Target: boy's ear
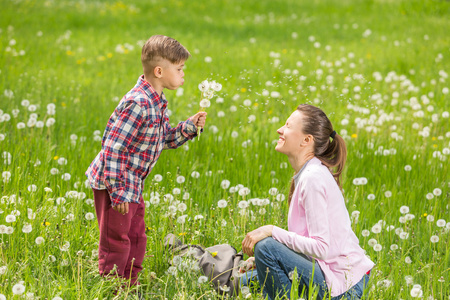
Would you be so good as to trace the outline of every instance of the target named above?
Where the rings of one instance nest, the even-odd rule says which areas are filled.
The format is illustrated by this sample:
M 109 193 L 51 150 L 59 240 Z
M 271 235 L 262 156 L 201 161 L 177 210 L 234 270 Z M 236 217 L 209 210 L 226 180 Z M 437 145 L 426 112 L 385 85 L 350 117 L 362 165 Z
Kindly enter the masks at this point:
M 162 67 L 158 66 L 156 66 L 153 70 L 154 74 L 156 78 L 161 78 L 162 76 L 162 71 L 163 73 Z

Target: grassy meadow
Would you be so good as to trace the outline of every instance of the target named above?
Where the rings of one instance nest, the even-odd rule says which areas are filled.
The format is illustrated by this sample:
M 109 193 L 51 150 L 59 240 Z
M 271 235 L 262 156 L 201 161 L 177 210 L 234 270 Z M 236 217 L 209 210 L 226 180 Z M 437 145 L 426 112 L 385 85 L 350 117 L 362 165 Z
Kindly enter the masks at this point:
M 163 236 L 174 232 L 183 242 L 208 246 L 227 242 L 240 251 L 240 243 L 247 232 L 265 224 L 274 224 L 287 229 L 287 194 L 293 170 L 284 156 L 274 150 L 278 129 L 300 103 L 317 105 L 326 112 L 337 131 L 347 142 L 348 158 L 343 178 L 344 195 L 354 231 L 375 265 L 365 299 L 450 299 L 450 172 L 450 93 L 450 2 L 434 0 L 374 0 L 174 1 L 132 1 L 0 0 L 0 299 L 135 299 L 135 290 L 124 289 L 113 295 L 122 282 L 101 279 L 97 267 L 98 231 L 92 191 L 86 183 L 85 171 L 101 148 L 101 138 L 107 121 L 122 96 L 134 86 L 141 72 L 140 53 L 143 42 L 154 34 L 168 35 L 180 41 L 193 55 L 186 63 L 184 86 L 176 91 L 166 91 L 173 126 L 199 111 L 200 92 L 197 84 L 206 79 L 218 81 L 223 86 L 208 109 L 207 127 L 200 137 L 175 150 L 164 151 L 145 183 L 146 218 L 148 245 L 139 289 L 145 299 L 217 299 L 211 284 L 198 282 L 200 274 L 187 261 L 169 270 L 172 255 L 164 251 Z M 263 299 L 261 293 L 251 291 L 240 298 Z M 218 200 L 226 200 L 226 207 L 218 207 Z M 315 296 L 301 295 L 305 300 Z

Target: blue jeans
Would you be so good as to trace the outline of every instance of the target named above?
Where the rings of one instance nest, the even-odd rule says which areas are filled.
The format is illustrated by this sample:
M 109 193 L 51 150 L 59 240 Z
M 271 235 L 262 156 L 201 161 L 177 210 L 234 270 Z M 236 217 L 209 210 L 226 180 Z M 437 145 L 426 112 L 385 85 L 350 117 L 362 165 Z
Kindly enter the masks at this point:
M 241 284 L 246 286 L 250 285 L 251 281 L 257 278 L 260 283 L 260 286 L 264 286 L 264 294 L 271 300 L 275 299 L 277 295 L 281 298 L 284 294 L 288 299 L 290 298 L 291 282 L 289 277 L 289 273 L 297 269 L 299 285 L 299 297 L 304 289 L 304 296 L 308 296 L 308 290 L 310 283 L 318 288 L 318 295 L 317 299 L 322 299 L 326 293 L 329 295 L 328 287 L 325 281 L 324 275 L 319 265 L 314 263 L 310 258 L 302 254 L 297 253 L 281 243 L 270 237 L 257 243 L 255 247 L 255 254 L 256 270 L 248 271 L 241 279 Z M 363 291 L 369 280 L 369 276 L 365 275 L 356 285 L 343 294 L 330 299 L 335 300 L 342 299 L 355 300 L 361 298 Z

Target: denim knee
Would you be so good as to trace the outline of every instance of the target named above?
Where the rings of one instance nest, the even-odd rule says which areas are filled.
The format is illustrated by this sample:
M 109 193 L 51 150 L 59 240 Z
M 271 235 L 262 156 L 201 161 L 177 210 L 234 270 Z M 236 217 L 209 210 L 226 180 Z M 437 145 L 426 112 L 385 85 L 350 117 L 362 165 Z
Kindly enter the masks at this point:
M 260 241 L 255 245 L 254 254 L 255 258 L 263 256 L 266 256 L 267 253 L 273 253 L 274 246 L 275 248 L 277 243 L 278 244 L 279 244 L 276 240 L 271 237 L 268 237 Z

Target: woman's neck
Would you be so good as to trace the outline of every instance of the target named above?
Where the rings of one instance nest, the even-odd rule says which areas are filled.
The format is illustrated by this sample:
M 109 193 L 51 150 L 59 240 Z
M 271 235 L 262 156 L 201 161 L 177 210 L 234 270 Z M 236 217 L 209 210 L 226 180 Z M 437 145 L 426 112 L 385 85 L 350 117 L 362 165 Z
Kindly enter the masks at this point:
M 298 173 L 305 164 L 308 161 L 314 157 L 314 154 L 312 153 L 308 153 L 308 154 L 290 157 L 289 156 L 289 161 L 291 165 L 295 171 L 295 173 Z

